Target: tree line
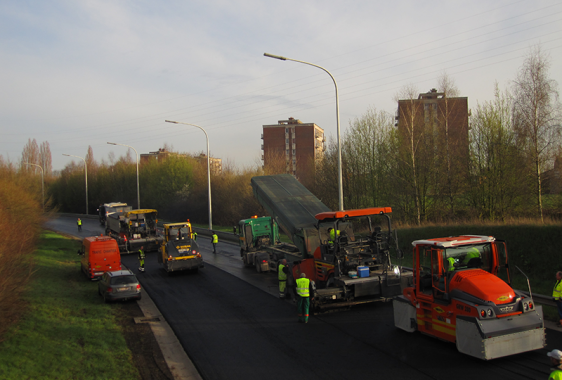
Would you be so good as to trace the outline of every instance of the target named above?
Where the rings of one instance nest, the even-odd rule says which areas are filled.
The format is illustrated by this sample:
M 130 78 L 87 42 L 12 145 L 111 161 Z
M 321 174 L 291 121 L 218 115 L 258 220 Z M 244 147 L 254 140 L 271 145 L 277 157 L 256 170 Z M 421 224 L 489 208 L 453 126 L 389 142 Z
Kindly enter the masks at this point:
M 395 115 L 373 108 L 351 122 L 342 137 L 343 192 L 346 209 L 380 206 L 392 206 L 395 220 L 410 224 L 472 220 L 506 221 L 511 218 L 531 217 L 542 221 L 545 217 L 561 218 L 562 195 L 550 195 L 544 175 L 553 169 L 556 159 L 562 162 L 561 125 L 562 117 L 556 82 L 548 77 L 549 57 L 538 46 L 531 49 L 511 86 L 502 91 L 496 83 L 494 99 L 477 105 L 471 112 L 468 127 L 464 137 L 455 132 L 453 116 L 458 105 L 454 100 L 460 92 L 445 73 L 438 81 L 438 92 L 446 94 L 444 103 L 430 114 L 436 128 L 428 128 L 427 114 L 416 110 L 420 105 L 413 101 L 420 93 L 414 86 L 406 86 L 396 96 L 396 100 L 405 103 L 400 107 L 402 128 L 395 127 Z M 206 163 L 189 154 L 176 152 L 164 160 L 144 162 L 140 167 L 140 207 L 157 209 L 161 217 L 171 220 L 189 219 L 203 224 L 208 222 L 207 183 Z M 239 219 L 265 213 L 253 197 L 250 181 L 252 176 L 283 173 L 285 169 L 284 157 L 278 157 L 279 162 L 264 168 L 239 169 L 226 165 L 220 174 L 211 177 L 213 222 L 222 225 L 236 225 Z M 88 213 L 94 214 L 99 204 L 115 201 L 136 205 L 136 161 L 128 154 L 117 159 L 112 155 L 98 163 L 93 156 L 93 149 L 89 146 L 85 161 L 88 169 Z M 45 168 L 48 198 L 52 206 L 63 212 L 85 212 L 84 163 L 70 163 L 56 176 L 51 175 L 49 145 L 30 140 L 24 149 L 20 169 L 29 174 L 37 169 L 24 163 L 35 163 Z M 338 208 L 337 145 L 331 140 L 324 155 L 316 162 L 314 182 L 306 184 L 314 194 L 333 210 Z

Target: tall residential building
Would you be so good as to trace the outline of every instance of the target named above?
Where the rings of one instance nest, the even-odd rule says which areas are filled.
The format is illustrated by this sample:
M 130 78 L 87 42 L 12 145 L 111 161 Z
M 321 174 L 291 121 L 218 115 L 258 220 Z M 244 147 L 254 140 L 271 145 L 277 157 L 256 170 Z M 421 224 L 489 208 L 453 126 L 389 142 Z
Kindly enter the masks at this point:
M 300 182 L 306 185 L 314 182 L 315 162 L 323 155 L 325 141 L 324 130 L 314 123 L 303 123 L 299 120 L 291 117 L 287 120 L 279 120 L 278 124 L 268 125 L 263 125 L 262 143 L 262 157 L 264 164 L 264 169 L 268 172 L 293 174 Z
M 406 172 L 415 170 L 416 175 L 419 186 L 423 186 L 426 195 L 441 196 L 453 196 L 460 191 L 467 175 L 469 155 L 468 122 L 469 113 L 467 97 L 447 97 L 445 93 L 433 89 L 426 93 L 419 94 L 418 99 L 399 99 L 395 125 L 398 130 L 401 142 L 400 150 L 403 158 L 401 164 Z

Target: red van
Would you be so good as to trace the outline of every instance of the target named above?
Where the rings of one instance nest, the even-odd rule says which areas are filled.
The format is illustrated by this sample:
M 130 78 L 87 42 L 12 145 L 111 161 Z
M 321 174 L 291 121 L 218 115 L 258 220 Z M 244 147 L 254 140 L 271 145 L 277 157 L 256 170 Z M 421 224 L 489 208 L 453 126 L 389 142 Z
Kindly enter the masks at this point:
M 95 236 L 93 237 L 87 237 L 83 240 L 81 249 L 78 253 L 82 255 L 81 262 L 81 268 L 88 279 L 95 279 L 101 277 L 105 272 L 112 271 L 117 271 L 121 270 L 121 259 L 117 242 L 113 238 L 106 236 Z

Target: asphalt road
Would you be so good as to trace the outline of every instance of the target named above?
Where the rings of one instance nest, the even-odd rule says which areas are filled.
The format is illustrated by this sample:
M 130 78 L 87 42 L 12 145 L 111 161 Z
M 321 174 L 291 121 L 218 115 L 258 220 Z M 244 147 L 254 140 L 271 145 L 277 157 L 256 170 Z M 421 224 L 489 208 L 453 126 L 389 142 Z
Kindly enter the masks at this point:
M 358 306 L 346 311 L 312 316 L 308 324 L 297 323 L 295 306 L 290 302 L 277 299 L 275 274 L 257 274 L 254 269 L 243 267 L 237 246 L 219 242 L 218 254 L 212 254 L 212 247 L 208 238 L 200 237 L 199 242 L 206 265 L 196 273 L 183 272 L 168 274 L 158 265 L 155 253 L 149 253 L 145 264 L 146 272 L 138 275 L 144 288 L 159 308 L 204 379 L 344 379 L 372 377 L 395 379 L 468 379 L 483 378 L 506 379 L 547 379 L 550 371 L 546 353 L 553 348 L 562 348 L 562 332 L 547 328 L 547 349 L 485 362 L 459 353 L 454 345 L 417 333 L 410 334 L 394 328 L 392 303 L 382 303 Z M 77 236 L 75 219 L 60 218 L 49 222 L 48 227 Z M 81 236 L 92 236 L 103 231 L 96 220 L 85 219 Z M 135 255 L 123 255 L 122 262 L 137 272 L 138 263 Z

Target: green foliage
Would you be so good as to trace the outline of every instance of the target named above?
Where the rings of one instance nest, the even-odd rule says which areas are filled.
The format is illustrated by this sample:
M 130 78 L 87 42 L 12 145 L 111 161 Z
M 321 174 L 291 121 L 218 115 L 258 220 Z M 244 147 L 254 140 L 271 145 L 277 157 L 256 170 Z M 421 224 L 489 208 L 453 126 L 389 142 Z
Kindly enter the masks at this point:
M 20 323 L 10 329 L 5 340 L 0 347 L 0 371 L 3 375 L 3 379 L 39 379 L 43 378 L 72 379 L 136 379 L 140 377 L 132 362 L 132 355 L 127 346 L 116 321 L 115 312 L 119 305 L 105 305 L 97 294 L 96 288 L 97 284 L 86 279 L 80 272 L 79 257 L 76 253 L 80 243 L 47 231 L 41 238 L 41 248 L 35 252 L 36 273 L 25 297 L 29 309 Z

